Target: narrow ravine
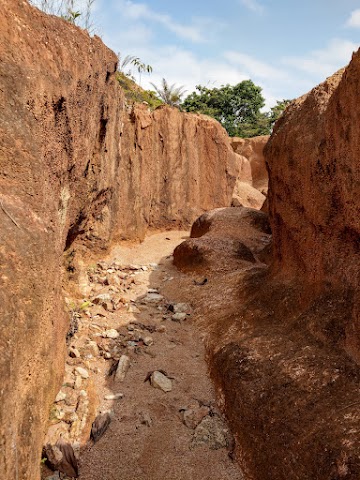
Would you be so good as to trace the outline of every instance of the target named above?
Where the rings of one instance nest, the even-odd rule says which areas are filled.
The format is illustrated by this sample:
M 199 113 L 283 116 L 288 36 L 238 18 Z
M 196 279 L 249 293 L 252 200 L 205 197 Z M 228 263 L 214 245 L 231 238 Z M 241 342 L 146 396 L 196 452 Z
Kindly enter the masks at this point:
M 207 373 L 202 336 L 193 320 L 191 303 L 179 303 L 176 298 L 165 298 L 161 292 L 179 274 L 173 265 L 171 254 L 175 248 L 189 233 L 172 231 L 149 235 L 142 244 L 117 245 L 107 258 L 85 268 L 86 274 L 81 275 L 81 289 L 93 303 L 84 307 L 80 314 L 78 329 L 71 341 L 66 369 L 68 378 L 75 374 L 75 389 L 88 399 L 88 416 L 99 414 L 111 418 L 110 426 L 96 443 L 89 440 L 81 452 L 79 474 L 81 480 L 110 480 L 215 479 L 243 479 L 238 466 L 231 458 L 233 443 L 231 435 L 216 406 L 213 388 Z M 61 393 L 57 404 L 60 409 L 66 401 Z M 61 389 L 69 397 L 69 386 Z M 117 366 L 118 360 L 125 370 Z M 74 429 L 75 421 L 69 429 Z

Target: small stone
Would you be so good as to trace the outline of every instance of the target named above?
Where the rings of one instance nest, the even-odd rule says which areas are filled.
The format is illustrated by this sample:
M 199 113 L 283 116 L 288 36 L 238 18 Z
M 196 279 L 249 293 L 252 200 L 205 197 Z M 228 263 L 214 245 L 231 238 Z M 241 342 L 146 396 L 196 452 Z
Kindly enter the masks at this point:
M 176 314 L 172 315 L 171 319 L 175 322 L 180 322 L 184 320 L 187 316 L 187 314 L 185 313 L 174 313 Z
M 184 303 L 177 303 L 179 304 L 175 304 L 173 308 L 174 309 L 174 313 L 186 313 L 186 314 L 190 313 L 191 309 L 191 308 L 188 304 Z
M 156 328 L 156 332 L 161 333 L 165 333 L 166 331 L 166 329 L 165 325 L 160 325 Z
M 112 354 L 109 352 L 103 352 L 103 357 L 108 360 L 112 358 Z
M 80 376 L 84 379 L 88 379 L 89 378 L 89 374 L 87 370 L 81 367 L 76 367 L 75 370 L 75 374 L 79 375 Z
M 71 347 L 69 351 L 69 356 L 73 358 L 80 358 L 81 355 L 80 354 L 79 350 L 74 347 Z
M 151 427 L 153 423 L 152 419 L 149 414 L 145 412 L 141 412 L 140 415 L 140 420 L 141 424 L 148 426 L 146 427 Z
M 147 346 L 153 345 L 154 342 L 152 337 L 150 336 L 148 336 L 143 338 L 143 343 Z
M 66 394 L 60 390 L 57 395 L 55 399 L 55 403 L 61 402 L 62 401 L 66 399 Z
M 172 384 L 171 380 L 162 373 L 158 371 L 154 371 L 151 375 L 150 378 L 150 382 L 153 387 L 156 388 L 160 389 L 165 392 L 170 392 L 172 389 Z
M 113 412 L 112 411 L 108 411 L 98 415 L 95 419 L 92 425 L 91 434 L 91 438 L 94 442 L 94 443 L 98 441 L 104 434 L 108 427 L 111 421 L 113 416 Z
M 128 370 L 130 366 L 130 359 L 127 355 L 122 355 L 119 360 L 119 361 L 115 376 L 115 380 L 122 382 L 124 381 Z
M 76 375 L 74 387 L 77 391 L 78 390 L 82 387 L 82 378 L 79 374 L 77 377 Z
M 98 357 L 100 353 L 99 352 L 99 348 L 96 342 L 94 341 L 89 341 L 87 345 L 86 344 L 86 348 L 94 357 Z
M 161 295 L 157 293 L 150 293 L 146 295 L 143 300 L 146 303 L 158 303 L 164 299 L 165 298 Z
M 98 295 L 92 299 L 92 303 L 93 303 L 96 305 L 102 305 L 103 302 L 107 302 L 111 301 L 111 295 L 108 293 L 103 293 Z
M 159 266 L 158 265 L 157 263 L 150 263 L 149 266 L 150 267 L 154 269 L 155 269 Z
M 123 394 L 122 393 L 118 393 L 116 394 L 109 394 L 104 396 L 104 399 L 110 401 L 110 400 L 114 401 L 119 400 L 123 398 Z
M 103 332 L 102 333 L 102 337 L 105 338 L 115 339 L 119 337 L 119 334 L 117 330 L 113 329 L 110 329 Z
M 153 293 L 157 293 L 157 294 L 159 293 L 157 289 L 153 288 L 150 288 L 150 290 L 149 288 L 147 292 L 148 294 Z
M 143 266 L 140 268 L 144 271 L 148 271 L 148 267 L 147 266 Z

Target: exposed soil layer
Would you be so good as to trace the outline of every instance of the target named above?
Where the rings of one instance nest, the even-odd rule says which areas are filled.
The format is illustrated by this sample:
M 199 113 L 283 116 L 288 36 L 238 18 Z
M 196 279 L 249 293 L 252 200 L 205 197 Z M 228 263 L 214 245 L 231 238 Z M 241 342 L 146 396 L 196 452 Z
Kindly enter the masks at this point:
M 347 314 L 333 317 L 331 330 L 338 346 L 360 363 L 360 299 L 359 295 L 360 263 L 360 203 L 359 199 L 360 183 L 359 155 L 360 145 L 358 130 L 360 119 L 360 109 L 357 101 L 360 84 L 360 51 L 354 54 L 349 66 L 333 75 L 306 95 L 296 100 L 287 108 L 283 117 L 277 122 L 272 136 L 265 149 L 270 179 L 269 202 L 270 220 L 274 236 L 274 272 L 288 281 L 301 283 L 304 289 L 304 299 L 309 305 L 318 297 L 341 298 L 347 305 Z M 318 329 L 323 329 L 320 321 Z
M 88 247 L 94 255 L 104 251 L 118 238 L 143 238 L 148 227 L 170 227 L 191 222 L 206 209 L 229 205 L 238 170 L 236 158 L 225 131 L 216 121 L 197 115 L 183 114 L 176 109 L 163 108 L 151 115 L 146 109 L 129 113 L 124 104 L 124 97 L 116 80 L 117 58 L 98 38 L 57 17 L 45 15 L 22 0 L 0 1 L 0 160 L 0 211 L 2 234 L 0 251 L 1 275 L 1 349 L 0 372 L 3 382 L 0 392 L 0 470 L 5 480 L 16 478 L 35 480 L 39 479 L 39 466 L 50 406 L 54 399 L 63 375 L 65 344 L 70 314 L 63 303 L 62 286 L 68 284 L 67 275 L 62 275 L 65 251 L 65 268 L 76 279 L 80 255 Z M 150 159 L 149 152 L 157 152 Z
M 360 475 L 360 415 L 359 404 L 360 370 L 338 345 L 344 332 L 338 319 L 346 319 L 351 313 L 351 300 L 345 295 L 322 295 L 310 304 L 304 302 L 304 286 L 295 281 L 290 282 L 275 278 L 260 259 L 253 245 L 264 236 L 263 226 L 250 225 L 252 215 L 258 216 L 259 212 L 248 214 L 237 207 L 238 218 L 224 209 L 208 215 L 205 236 L 184 241 L 195 245 L 206 237 L 208 251 L 213 246 L 213 254 L 209 253 L 209 267 L 202 274 L 208 282 L 194 286 L 197 269 L 184 268 L 185 273 L 167 284 L 164 291 L 169 295 L 175 291 L 181 292 L 183 302 L 191 299 L 196 304 L 195 319 L 197 326 L 207 332 L 206 343 L 212 378 L 216 385 L 219 402 L 228 419 L 236 440 L 236 454 L 246 478 L 254 480 L 313 480 L 358 479 Z M 232 269 L 234 261 L 230 254 L 225 260 L 218 255 L 218 236 L 221 229 L 223 239 L 234 238 L 234 225 L 239 240 L 251 249 L 256 262 L 249 261 Z M 199 228 L 201 221 L 197 221 L 192 231 Z M 248 243 L 249 230 L 253 244 Z

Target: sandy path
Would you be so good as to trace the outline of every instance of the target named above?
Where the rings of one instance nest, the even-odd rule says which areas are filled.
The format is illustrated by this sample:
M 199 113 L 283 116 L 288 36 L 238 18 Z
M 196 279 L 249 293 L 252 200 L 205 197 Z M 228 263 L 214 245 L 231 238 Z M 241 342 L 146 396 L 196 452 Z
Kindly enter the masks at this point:
M 210 480 L 239 480 L 243 478 L 237 466 L 230 460 L 227 448 L 211 449 L 209 443 L 210 431 L 201 432 L 207 439 L 204 444 L 192 448 L 194 429 L 184 425 L 182 408 L 188 412 L 191 405 L 194 412 L 199 415 L 201 404 L 214 405 L 214 393 L 208 376 L 201 336 L 190 316 L 180 324 L 171 320 L 171 313 L 167 312 L 165 304 L 174 302 L 177 298 L 166 298 L 160 304 L 142 303 L 141 297 L 149 288 L 161 291 L 178 274 L 168 257 L 188 232 L 166 232 L 148 236 L 143 243 L 138 245 L 123 245 L 115 247 L 106 262 L 120 261 L 124 264 L 134 264 L 145 266 L 156 263 L 158 267 L 137 271 L 136 282 L 129 291 L 129 298 L 140 309 L 138 313 L 119 312 L 106 321 L 108 327 L 127 330 L 126 324 L 133 320 L 152 327 L 166 326 L 158 331 L 145 333 L 153 338 L 153 345 L 127 349 L 123 352 L 131 358 L 131 366 L 123 383 L 104 379 L 109 363 L 100 358 L 96 385 L 101 401 L 100 409 L 113 409 L 114 417 L 105 435 L 94 445 L 86 448 L 81 457 L 80 480 L 161 480 L 165 479 Z M 147 372 L 159 369 L 164 370 L 172 380 L 172 391 L 167 393 L 152 387 L 149 382 L 144 382 Z M 125 396 L 116 402 L 103 400 L 105 394 L 120 392 Z M 210 407 L 211 414 L 204 418 L 211 423 L 219 419 L 216 407 Z M 199 439 L 200 432 L 198 427 L 197 434 Z M 139 333 L 145 335 L 141 328 Z

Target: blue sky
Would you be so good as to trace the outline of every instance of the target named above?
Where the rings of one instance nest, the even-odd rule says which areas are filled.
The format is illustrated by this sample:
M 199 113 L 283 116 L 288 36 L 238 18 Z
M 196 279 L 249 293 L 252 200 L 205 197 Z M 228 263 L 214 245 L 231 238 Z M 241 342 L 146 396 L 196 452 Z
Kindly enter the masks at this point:
M 163 76 L 168 82 L 186 86 L 189 94 L 197 84 L 220 86 L 227 83 L 234 84 L 249 78 L 262 87 L 268 107 L 278 99 L 299 97 L 350 61 L 352 52 L 358 49 L 360 41 L 360 0 L 180 0 L 96 0 L 94 16 L 98 33 L 107 45 L 124 56 L 128 54 L 134 55 L 153 67 L 153 75 L 141 77 L 142 87 L 150 88 L 150 81 L 159 84 Z

